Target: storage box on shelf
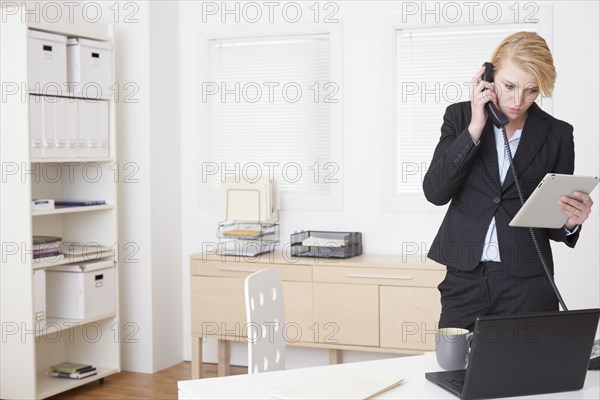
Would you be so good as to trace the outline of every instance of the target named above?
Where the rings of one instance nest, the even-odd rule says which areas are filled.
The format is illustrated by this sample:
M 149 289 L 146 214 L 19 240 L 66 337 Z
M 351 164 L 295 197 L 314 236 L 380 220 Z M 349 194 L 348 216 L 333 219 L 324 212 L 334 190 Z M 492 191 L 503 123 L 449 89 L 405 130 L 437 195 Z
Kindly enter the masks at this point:
M 114 260 L 96 260 L 84 263 L 64 265 L 47 269 L 46 282 L 48 295 L 47 304 L 47 313 L 48 317 L 75 319 L 89 319 L 102 318 L 113 315 L 116 309 L 115 294 L 115 271 Z
M 111 92 L 112 80 L 112 46 L 108 43 L 100 41 L 77 38 L 70 38 L 67 42 L 67 52 L 68 58 L 67 73 L 69 84 L 69 88 L 72 93 L 90 98 L 100 98 L 109 96 Z
M 41 22 L 24 12 L 25 4 L 16 4 L 17 14 L 27 18 L 6 16 L 1 25 L 0 39 L 2 51 L 1 66 L 3 82 L 15 83 L 27 92 L 7 97 L 1 104 L 1 150 L 3 162 L 15 168 L 3 183 L 1 210 L 3 244 L 10 243 L 12 247 L 3 250 L 0 286 L 2 326 L 11 328 L 0 343 L 2 358 L 0 398 L 45 398 L 120 371 L 120 356 L 118 304 L 117 223 L 117 183 L 114 165 L 116 153 L 115 104 L 111 97 L 87 98 L 85 92 L 73 94 L 66 85 L 68 80 L 67 38 L 83 38 L 112 44 L 112 26 L 78 21 Z M 60 254 L 47 257 L 33 246 L 33 236 L 59 236 L 65 241 L 106 246 L 92 254 Z M 97 375 L 79 380 L 47 377 L 49 367 L 66 361 L 91 364 L 97 367 Z M 105 200 L 107 204 L 90 207 L 32 209 L 32 199 L 67 200 Z M 91 263 L 101 258 L 113 266 L 100 273 L 80 273 L 52 270 L 73 268 L 69 264 Z M 60 295 L 70 296 L 67 306 L 83 301 L 83 312 L 50 312 L 57 317 L 48 316 L 46 310 L 57 310 L 53 301 Z M 110 81 L 112 75 L 112 56 L 103 57 Z M 67 273 L 75 276 L 76 283 L 67 284 Z M 74 293 L 72 286 L 83 287 L 84 293 Z M 86 80 L 81 63 L 82 81 Z
M 116 289 L 118 280 L 115 274 L 115 266 L 114 253 L 111 249 L 101 252 L 101 258 L 80 257 L 79 261 L 68 264 L 64 263 L 72 260 L 69 255 L 62 258 L 62 262 L 57 261 L 53 263 L 48 262 L 45 266 L 34 269 L 34 274 L 43 273 L 45 282 L 45 296 L 44 311 L 46 317 L 36 321 L 35 326 L 36 337 L 40 338 L 37 343 L 49 337 L 53 340 L 65 334 L 69 335 L 69 330 L 76 327 L 81 327 L 87 333 L 101 334 L 104 329 L 99 326 L 108 326 L 112 334 L 116 336 L 117 297 Z M 70 354 L 79 358 L 84 354 L 92 360 L 91 354 L 101 350 L 103 346 L 89 346 L 89 348 L 79 348 L 80 354 Z M 115 349 L 104 344 L 107 354 L 112 354 L 106 364 L 101 362 L 98 364 L 105 367 L 111 365 Z M 38 369 L 46 369 L 48 360 L 38 360 Z M 56 350 L 52 350 L 52 357 L 56 358 Z M 95 343 L 95 340 L 87 341 L 83 343 Z M 69 350 L 67 345 L 67 355 Z
M 67 81 L 67 38 L 63 35 L 55 34 L 29 29 L 27 33 L 27 50 L 28 62 L 27 66 L 28 78 L 28 90 L 40 93 L 51 93 L 58 94 L 66 92 L 66 87 L 64 86 Z

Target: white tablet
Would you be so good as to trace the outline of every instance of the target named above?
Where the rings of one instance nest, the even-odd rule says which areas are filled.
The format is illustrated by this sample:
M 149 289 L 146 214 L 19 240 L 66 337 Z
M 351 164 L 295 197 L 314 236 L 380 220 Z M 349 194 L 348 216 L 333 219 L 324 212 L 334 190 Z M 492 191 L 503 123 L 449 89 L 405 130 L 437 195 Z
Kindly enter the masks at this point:
M 534 191 L 509 224 L 509 226 L 516 227 L 555 228 L 562 228 L 569 218 L 560 210 L 559 201 L 560 197 L 564 195 L 571 197 L 573 192 L 578 191 L 583 192 L 588 194 L 592 192 L 599 181 L 598 177 L 557 174 L 550 173 L 545 176 Z

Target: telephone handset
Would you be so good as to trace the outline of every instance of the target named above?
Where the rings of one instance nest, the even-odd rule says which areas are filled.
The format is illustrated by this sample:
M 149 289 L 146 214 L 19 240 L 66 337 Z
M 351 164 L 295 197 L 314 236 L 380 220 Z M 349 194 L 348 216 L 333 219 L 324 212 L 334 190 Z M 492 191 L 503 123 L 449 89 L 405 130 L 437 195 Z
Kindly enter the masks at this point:
M 509 123 L 508 119 L 495 105 L 491 100 L 485 106 L 489 117 L 492 121 L 495 126 L 501 129 L 501 128 Z M 483 65 L 485 66 L 485 70 L 482 79 L 487 82 L 493 82 L 494 71 L 493 70 L 493 64 L 489 62 L 485 62 Z

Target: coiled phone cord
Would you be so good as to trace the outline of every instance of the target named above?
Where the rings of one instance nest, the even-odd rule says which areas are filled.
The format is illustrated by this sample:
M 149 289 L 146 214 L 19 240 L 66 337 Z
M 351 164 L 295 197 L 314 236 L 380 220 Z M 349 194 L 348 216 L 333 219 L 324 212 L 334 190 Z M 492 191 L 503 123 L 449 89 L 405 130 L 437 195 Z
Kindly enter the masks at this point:
M 538 243 L 534 233 L 533 228 L 529 227 L 529 231 L 533 240 L 534 246 L 540 260 L 553 290 L 564 312 L 568 310 L 551 274 L 547 264 L 542 254 Z M 502 126 L 502 130 L 505 147 L 505 151 L 508 157 L 511 171 L 514 179 L 521 206 L 525 203 L 513 162 L 512 152 L 509 145 L 505 126 Z

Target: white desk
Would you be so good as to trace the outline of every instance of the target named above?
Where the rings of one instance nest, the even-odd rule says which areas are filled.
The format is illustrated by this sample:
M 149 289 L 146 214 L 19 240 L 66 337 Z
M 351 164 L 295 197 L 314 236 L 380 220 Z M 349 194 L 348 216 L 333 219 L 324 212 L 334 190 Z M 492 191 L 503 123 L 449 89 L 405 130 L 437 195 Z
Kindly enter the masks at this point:
M 381 394 L 375 398 L 388 399 L 457 399 L 455 396 L 425 379 L 424 373 L 440 370 L 434 355 L 427 355 L 386 359 L 381 360 L 296 369 L 248 375 L 241 375 L 183 381 L 178 381 L 179 399 L 260 399 L 271 398 L 266 394 L 274 388 L 327 371 L 338 369 L 346 371 L 359 371 L 364 374 L 372 374 L 376 376 L 382 371 L 396 370 L 399 378 L 406 379 L 401 385 Z M 546 399 L 591 399 L 598 400 L 600 396 L 600 371 L 589 371 L 583 389 L 579 391 L 530 396 L 525 398 Z

